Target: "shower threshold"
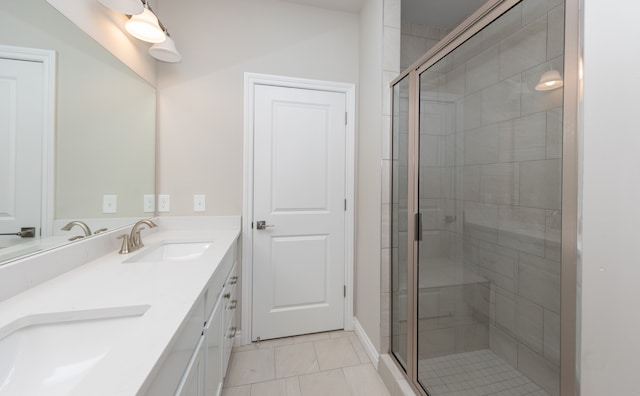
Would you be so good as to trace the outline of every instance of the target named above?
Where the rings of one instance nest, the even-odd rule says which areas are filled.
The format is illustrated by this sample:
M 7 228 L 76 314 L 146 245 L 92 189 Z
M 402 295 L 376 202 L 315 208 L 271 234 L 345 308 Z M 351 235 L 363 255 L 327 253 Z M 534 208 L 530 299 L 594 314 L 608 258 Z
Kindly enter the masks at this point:
M 499 396 L 549 396 L 549 394 L 489 349 L 419 360 L 418 365 L 418 375 L 419 381 L 427 390 L 430 396 L 482 396 L 486 395 Z

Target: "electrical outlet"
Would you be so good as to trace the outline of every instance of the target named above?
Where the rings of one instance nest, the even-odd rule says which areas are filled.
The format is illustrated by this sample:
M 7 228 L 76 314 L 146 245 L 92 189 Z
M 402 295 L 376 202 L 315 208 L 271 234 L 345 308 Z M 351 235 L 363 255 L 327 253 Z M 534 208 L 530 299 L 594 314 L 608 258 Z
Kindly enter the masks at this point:
M 112 214 L 117 212 L 117 195 L 104 195 L 103 198 L 103 213 L 107 213 Z
M 194 212 L 204 212 L 206 209 L 206 196 L 204 195 L 194 195 Z
M 146 213 L 153 213 L 155 210 L 155 195 L 144 195 L 143 202 L 143 211 Z
M 170 195 L 158 195 L 158 202 L 157 211 L 160 212 L 169 212 L 170 210 Z

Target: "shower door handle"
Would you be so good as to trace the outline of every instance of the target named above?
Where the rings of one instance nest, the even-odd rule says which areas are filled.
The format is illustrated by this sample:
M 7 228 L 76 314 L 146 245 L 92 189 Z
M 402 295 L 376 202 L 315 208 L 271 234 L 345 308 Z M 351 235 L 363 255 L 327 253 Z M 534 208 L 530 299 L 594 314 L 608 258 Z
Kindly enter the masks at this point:
M 418 242 L 422 241 L 422 214 L 420 213 L 414 213 L 414 241 Z

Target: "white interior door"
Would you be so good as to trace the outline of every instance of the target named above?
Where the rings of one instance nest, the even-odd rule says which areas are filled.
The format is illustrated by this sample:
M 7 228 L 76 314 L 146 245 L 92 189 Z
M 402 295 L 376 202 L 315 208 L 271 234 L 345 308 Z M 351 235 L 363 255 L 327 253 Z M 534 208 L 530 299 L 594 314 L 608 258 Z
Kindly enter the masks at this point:
M 44 65 L 40 62 L 26 61 L 0 58 L 0 233 L 14 233 L 19 231 L 21 227 L 36 227 L 36 235 L 39 235 L 41 226 L 42 196 L 42 173 L 44 98 L 43 85 Z M 22 242 L 18 236 L 0 236 L 0 248 Z
M 253 257 L 252 340 L 274 338 L 344 328 L 345 220 L 345 184 L 346 98 L 344 93 L 263 85 L 256 85 L 254 95 L 254 140 Z M 264 221 L 268 227 L 258 230 L 258 221 Z

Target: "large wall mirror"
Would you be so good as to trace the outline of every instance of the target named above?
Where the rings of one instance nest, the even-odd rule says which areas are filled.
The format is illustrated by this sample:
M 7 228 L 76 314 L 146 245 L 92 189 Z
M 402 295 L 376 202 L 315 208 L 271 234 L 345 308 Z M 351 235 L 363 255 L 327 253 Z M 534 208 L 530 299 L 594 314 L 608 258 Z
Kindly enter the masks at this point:
M 145 209 L 143 196 L 155 194 L 155 141 L 156 95 L 154 88 L 65 17 L 44 0 L 22 0 L 0 2 L 0 47 L 25 48 L 55 51 L 55 64 L 52 127 L 53 134 L 48 149 L 46 144 L 40 157 L 46 157 L 49 149 L 54 159 L 50 163 L 53 184 L 50 190 L 16 195 L 20 182 L 38 179 L 41 175 L 29 171 L 23 174 L 19 171 L 41 167 L 19 161 L 20 150 L 11 148 L 20 146 L 20 130 L 8 109 L 15 107 L 13 87 L 4 64 L 0 64 L 0 228 L 0 233 L 18 232 L 23 227 L 36 226 L 36 237 L 0 236 L 0 264 L 85 237 L 85 232 L 79 226 L 66 231 L 61 229 L 69 222 L 79 220 L 89 225 L 92 234 L 105 228 L 110 230 L 130 224 L 143 217 L 153 216 L 153 210 Z M 50 199 L 50 213 L 37 224 L 15 222 L 3 226 L 1 221 L 11 218 L 13 208 L 19 203 L 24 203 L 28 197 L 43 206 Z M 10 57 L 0 55 L 0 61 L 11 63 Z M 18 108 L 28 107 L 18 101 Z

